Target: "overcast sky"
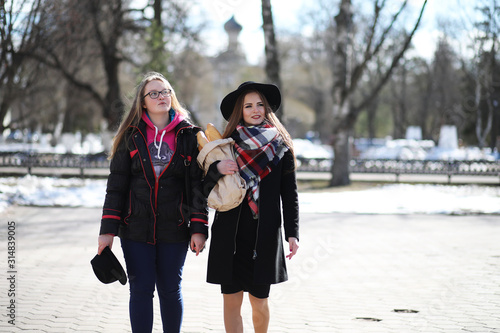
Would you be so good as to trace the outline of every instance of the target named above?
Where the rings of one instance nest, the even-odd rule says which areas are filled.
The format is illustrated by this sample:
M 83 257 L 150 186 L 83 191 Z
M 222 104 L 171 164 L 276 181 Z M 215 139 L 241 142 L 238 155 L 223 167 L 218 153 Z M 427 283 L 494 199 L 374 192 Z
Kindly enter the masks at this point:
M 207 52 L 212 56 L 225 49 L 227 42 L 226 35 L 223 29 L 224 23 L 234 15 L 237 22 L 243 26 L 239 40 L 249 62 L 256 65 L 263 55 L 264 41 L 262 29 L 261 1 L 257 0 L 248 1 L 242 0 L 199 0 L 200 7 L 196 8 L 195 14 L 208 19 L 209 25 L 202 35 L 208 46 Z M 467 0 L 430 0 L 426 7 L 423 20 L 414 40 L 416 51 L 419 55 L 428 58 L 432 57 L 438 36 L 437 19 L 456 19 L 465 13 L 470 12 L 475 1 Z M 276 30 L 287 30 L 297 32 L 299 28 L 305 29 L 301 23 L 300 18 L 310 5 L 310 0 L 272 0 L 273 16 Z M 422 0 L 410 0 L 410 7 L 415 18 L 418 13 Z M 395 4 L 399 4 L 402 0 L 392 0 Z

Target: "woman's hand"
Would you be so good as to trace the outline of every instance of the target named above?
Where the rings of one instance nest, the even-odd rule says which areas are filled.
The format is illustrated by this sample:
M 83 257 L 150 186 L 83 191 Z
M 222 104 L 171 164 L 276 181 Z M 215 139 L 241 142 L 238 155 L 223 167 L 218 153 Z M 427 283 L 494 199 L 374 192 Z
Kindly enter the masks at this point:
M 293 237 L 289 237 L 288 240 L 290 252 L 290 254 L 286 256 L 286 258 L 291 259 L 296 254 L 299 247 L 297 238 Z
M 206 236 L 200 233 L 196 233 L 191 236 L 190 247 L 191 250 L 196 253 L 196 256 L 198 256 L 200 252 L 204 249 L 206 240 Z
M 228 175 L 233 174 L 238 171 L 238 166 L 236 162 L 231 160 L 221 160 L 217 165 L 218 172 L 224 175 Z
M 98 255 L 100 255 L 103 250 L 106 246 L 109 246 L 111 250 L 112 246 L 114 237 L 114 235 L 108 234 L 103 234 L 98 236 Z

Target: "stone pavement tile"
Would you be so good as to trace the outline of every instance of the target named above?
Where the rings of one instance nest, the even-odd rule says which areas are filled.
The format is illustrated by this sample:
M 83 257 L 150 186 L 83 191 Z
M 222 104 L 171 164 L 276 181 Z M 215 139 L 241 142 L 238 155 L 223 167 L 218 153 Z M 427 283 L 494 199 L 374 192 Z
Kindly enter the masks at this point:
M 44 323 L 37 323 L 35 320 L 35 322 L 27 324 L 22 325 L 22 329 L 23 333 L 25 330 L 31 330 L 39 332 L 50 332 L 54 329 Z M 12 330 L 13 332 L 17 330 Z
M 309 214 L 301 216 L 301 239 L 299 253 L 293 260 L 287 261 L 290 281 L 271 287 L 270 307 L 271 311 L 270 333 L 301 332 L 363 333 L 367 332 L 402 333 L 500 332 L 500 279 L 498 273 L 500 262 L 500 220 L 494 216 L 377 216 L 338 214 Z M 4 320 L 0 320 L 0 331 L 67 332 L 130 332 L 128 313 L 128 287 L 118 283 L 103 285 L 94 277 L 89 261 L 95 255 L 100 209 L 23 207 L 10 216 L 18 221 L 19 245 L 19 259 L 17 327 L 13 330 Z M 189 252 L 186 262 L 183 286 L 185 309 L 183 333 L 223 332 L 222 299 L 219 286 L 205 283 L 207 251 L 197 258 Z M 245 332 L 252 332 L 251 311 L 246 297 L 243 308 Z M 155 332 L 161 329 L 158 300 L 155 294 Z M 115 241 L 113 249 L 123 264 L 119 240 Z M 396 313 L 393 309 L 414 309 L 419 313 Z M 0 280 L 0 291 L 6 289 L 6 281 Z M 0 252 L 0 265 L 5 265 L 4 257 Z M 358 318 L 382 319 L 377 322 Z
M 338 265 L 345 269 L 347 265 L 350 274 L 349 279 L 340 281 L 336 276 L 331 277 L 333 281 L 337 280 L 345 287 L 354 281 L 360 294 L 356 298 L 359 304 L 369 304 L 372 298 L 383 297 L 385 293 L 387 299 L 393 298 L 396 291 L 400 300 L 405 298 L 416 304 L 420 303 L 415 299 L 426 297 L 427 301 L 420 302 L 424 306 L 428 307 L 430 302 L 435 302 L 430 306 L 435 308 L 445 305 L 446 300 L 454 294 L 441 287 L 448 285 L 453 276 L 446 276 L 447 270 L 438 268 L 449 258 L 430 257 L 436 249 L 437 244 L 432 242 L 423 243 L 412 237 L 411 238 L 394 235 L 395 231 L 401 234 L 401 228 L 393 229 L 385 227 L 386 235 L 377 235 L 377 233 L 369 233 L 370 226 L 367 226 L 366 230 L 357 237 L 368 234 L 373 238 L 368 244 L 357 241 L 352 244 L 364 244 L 360 249 L 366 251 L 363 255 L 367 262 L 360 261 L 360 257 L 356 257 L 355 248 L 341 256 L 344 260 Z M 333 230 L 338 230 L 342 237 L 337 237 L 341 241 L 351 241 L 354 235 L 340 228 Z M 400 239 L 408 244 L 398 245 L 386 246 Z M 357 266 L 361 267 L 360 272 L 363 276 L 354 275 Z M 422 247 L 409 246 L 408 240 L 415 242 Z M 369 300 L 362 301 L 362 293 L 371 296 Z M 407 260 L 399 259 L 399 253 L 404 253 Z M 357 288 L 347 288 L 350 293 L 355 294 Z M 430 280 L 431 281 L 423 285 L 415 282 Z M 388 240 L 381 242 L 376 240 L 377 236 Z M 393 284 L 400 284 L 399 288 L 394 289 Z M 335 267 L 330 270 L 324 269 L 329 272 L 335 272 Z M 400 304 L 394 304 L 394 308 L 400 307 Z M 376 269 L 380 265 L 385 269 Z M 437 230 L 430 230 L 431 235 Z M 426 260 L 428 255 L 432 260 Z M 340 246 L 338 253 L 344 246 Z M 409 291 L 405 297 L 405 290 Z M 334 290 L 333 293 L 342 292 Z M 426 296 L 429 291 L 433 292 Z M 410 308 L 415 307 L 410 304 Z M 419 284 L 423 287 L 418 288 Z M 498 299 L 494 302 L 498 303 Z

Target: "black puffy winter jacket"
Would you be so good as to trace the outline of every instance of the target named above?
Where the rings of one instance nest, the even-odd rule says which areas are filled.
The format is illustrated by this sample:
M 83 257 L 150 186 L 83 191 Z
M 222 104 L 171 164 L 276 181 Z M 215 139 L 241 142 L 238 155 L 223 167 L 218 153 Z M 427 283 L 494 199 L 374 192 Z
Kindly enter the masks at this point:
M 206 198 L 201 191 L 203 174 L 196 161 L 198 152 L 196 134 L 201 129 L 184 120 L 175 127 L 175 150 L 170 162 L 160 176 L 156 178 L 147 144 L 146 131 L 146 125 L 142 119 L 137 127 L 131 127 L 124 140 L 111 161 L 100 231 L 100 234 L 110 234 L 117 235 L 121 238 L 154 244 L 158 242 L 180 242 L 189 240 L 191 234 L 201 233 L 208 237 L 208 209 L 206 203 Z M 186 175 L 190 177 L 186 183 Z

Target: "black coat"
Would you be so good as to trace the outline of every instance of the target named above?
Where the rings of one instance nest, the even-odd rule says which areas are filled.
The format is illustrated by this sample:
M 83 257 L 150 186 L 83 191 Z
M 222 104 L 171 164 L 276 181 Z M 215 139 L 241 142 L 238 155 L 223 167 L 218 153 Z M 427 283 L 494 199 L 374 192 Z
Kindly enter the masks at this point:
M 257 284 L 272 284 L 287 281 L 287 275 L 282 235 L 282 207 L 283 209 L 283 222 L 285 238 L 294 237 L 298 239 L 299 230 L 298 194 L 297 189 L 293 155 L 288 150 L 282 159 L 260 183 L 259 196 L 259 214 L 257 230 L 256 253 L 253 281 Z M 241 205 L 227 212 L 216 212 L 211 230 L 212 230 L 208 263 L 207 282 L 220 284 L 232 283 L 233 263 L 233 257 L 235 249 L 235 238 L 242 205 L 246 204 L 246 197 Z M 211 168 L 208 172 L 216 172 L 216 168 Z M 212 173 L 210 179 L 218 179 Z
M 157 180 L 156 178 L 147 142 L 145 121 L 141 120 L 138 127 L 131 127 L 122 143 L 111 161 L 100 231 L 100 234 L 114 234 L 126 239 L 154 244 L 158 241 L 167 242 L 182 242 L 190 239 L 190 234 L 197 233 L 208 235 L 208 211 L 205 198 L 201 190 L 203 174 L 196 161 L 198 152 L 196 134 L 200 129 L 183 120 L 175 127 L 175 150 L 170 162 Z M 186 175 L 189 175 L 189 184 L 186 183 Z M 190 191 L 185 191 L 189 185 Z

